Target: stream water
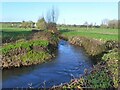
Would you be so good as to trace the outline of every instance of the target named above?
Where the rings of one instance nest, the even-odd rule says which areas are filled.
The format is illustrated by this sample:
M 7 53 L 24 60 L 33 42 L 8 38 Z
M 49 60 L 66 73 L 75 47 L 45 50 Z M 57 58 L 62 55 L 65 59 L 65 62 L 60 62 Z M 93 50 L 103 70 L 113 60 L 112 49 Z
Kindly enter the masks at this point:
M 36 88 L 41 87 L 51 87 L 55 85 L 60 85 L 62 83 L 70 82 L 71 79 L 80 77 L 83 73 L 84 75 L 84 70 L 85 68 L 89 69 L 91 68 L 93 64 L 85 52 L 82 48 L 71 45 L 66 41 L 62 40 L 59 43 L 58 51 L 57 52 L 57 56 L 51 60 L 52 61 L 40 65 L 36 65 L 27 67 L 17 68 L 7 70 L 3 70 L 2 75 L 2 87 L 5 88 L 23 88 L 32 87 Z

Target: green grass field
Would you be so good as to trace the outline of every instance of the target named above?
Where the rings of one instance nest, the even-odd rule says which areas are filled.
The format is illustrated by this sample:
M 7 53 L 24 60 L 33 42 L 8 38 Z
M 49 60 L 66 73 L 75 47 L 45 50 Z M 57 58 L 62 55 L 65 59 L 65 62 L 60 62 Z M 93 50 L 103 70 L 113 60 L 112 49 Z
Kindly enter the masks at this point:
M 59 27 L 59 29 L 62 34 L 63 35 L 68 37 L 75 36 L 82 36 L 90 38 L 92 38 L 104 41 L 109 40 L 118 40 L 118 29 L 110 29 L 96 28 L 91 28 L 85 29 L 87 28 L 73 27 Z
M 0 29 L 1 34 L 2 32 L 2 38 L 3 42 L 7 40 L 9 41 L 13 41 L 21 39 L 25 39 L 29 37 L 28 36 L 32 33 L 32 29 L 27 28 L 29 29 L 19 28 L 2 28 L 3 29 Z
M 94 28 L 90 28 L 86 29 L 86 28 L 75 27 L 71 27 L 65 26 L 67 27 L 58 27 L 59 31 L 63 34 L 62 35 L 69 37 L 74 36 L 82 36 L 90 38 L 92 38 L 104 41 L 111 40 L 118 40 L 118 29 L 110 29 Z M 32 29 L 28 28 L 27 29 L 23 28 L 9 28 L 3 27 L 5 28 L 0 29 L 0 32 L 2 32 L 2 39 L 3 41 L 8 40 L 8 41 L 10 40 L 12 41 L 13 39 L 13 41 L 21 39 L 25 39 L 28 38 L 29 35 L 32 34 Z

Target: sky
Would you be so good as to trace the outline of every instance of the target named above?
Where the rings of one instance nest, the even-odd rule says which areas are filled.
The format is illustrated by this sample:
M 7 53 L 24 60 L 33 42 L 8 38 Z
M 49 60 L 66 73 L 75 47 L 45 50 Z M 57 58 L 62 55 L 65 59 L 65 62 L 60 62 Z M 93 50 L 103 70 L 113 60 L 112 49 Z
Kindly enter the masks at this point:
M 76 24 L 80 25 L 87 21 L 89 24 L 94 23 L 92 24 L 97 23 L 95 24 L 100 25 L 102 20 L 104 19 L 108 19 L 110 20 L 114 19 L 118 19 L 118 3 L 116 2 L 3 2 L 2 5 L 2 18 L 1 20 L 5 22 L 16 22 L 27 21 L 31 20 L 35 22 L 42 16 L 46 16 L 46 13 L 54 6 L 59 14 L 57 22 L 59 24 Z

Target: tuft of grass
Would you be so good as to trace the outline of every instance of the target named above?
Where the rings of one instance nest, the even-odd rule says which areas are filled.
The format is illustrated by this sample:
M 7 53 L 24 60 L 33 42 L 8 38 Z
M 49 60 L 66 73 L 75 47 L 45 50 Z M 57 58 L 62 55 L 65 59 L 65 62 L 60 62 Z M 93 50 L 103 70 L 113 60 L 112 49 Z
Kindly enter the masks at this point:
M 114 87 L 110 84 L 112 83 L 112 79 L 110 75 L 108 74 L 107 69 L 102 69 L 98 71 L 96 71 L 93 73 L 92 73 L 85 78 L 85 82 L 87 86 L 88 84 L 88 87 L 95 88 L 107 88 Z
M 21 60 L 24 62 L 28 61 L 31 62 L 37 61 L 44 62 L 45 58 L 46 60 L 49 55 L 49 53 L 45 52 L 37 52 L 29 51 L 29 52 L 21 57 Z
M 30 50 L 32 46 L 40 46 L 44 47 L 48 46 L 49 42 L 45 40 L 37 40 L 33 41 L 29 41 L 23 42 L 18 42 L 14 44 L 10 44 L 12 43 L 6 45 L 2 47 L 2 53 L 5 54 L 9 53 L 10 50 L 13 50 L 19 48 L 25 48 L 26 50 Z

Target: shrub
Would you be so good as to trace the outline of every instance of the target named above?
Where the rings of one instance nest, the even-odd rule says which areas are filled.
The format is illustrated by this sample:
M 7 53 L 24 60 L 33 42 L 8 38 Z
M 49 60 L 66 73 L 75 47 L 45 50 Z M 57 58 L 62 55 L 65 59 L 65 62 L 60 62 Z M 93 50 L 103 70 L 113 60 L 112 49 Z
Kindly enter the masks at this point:
M 42 30 L 46 30 L 47 26 L 46 21 L 45 22 L 44 18 L 42 18 L 38 20 L 36 24 L 38 29 Z

